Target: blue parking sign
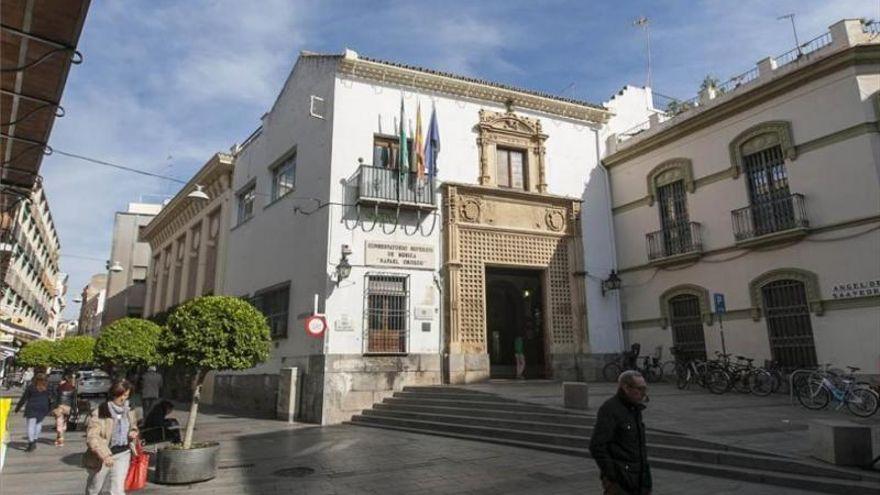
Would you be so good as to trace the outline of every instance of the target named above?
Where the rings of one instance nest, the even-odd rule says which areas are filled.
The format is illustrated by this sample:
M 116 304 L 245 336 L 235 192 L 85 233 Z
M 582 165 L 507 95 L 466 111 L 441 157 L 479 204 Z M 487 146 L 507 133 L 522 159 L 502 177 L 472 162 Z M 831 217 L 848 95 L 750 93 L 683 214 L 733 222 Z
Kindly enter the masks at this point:
M 720 293 L 716 293 L 713 295 L 714 299 L 714 309 L 716 314 L 723 314 L 726 312 L 725 299 L 724 295 Z

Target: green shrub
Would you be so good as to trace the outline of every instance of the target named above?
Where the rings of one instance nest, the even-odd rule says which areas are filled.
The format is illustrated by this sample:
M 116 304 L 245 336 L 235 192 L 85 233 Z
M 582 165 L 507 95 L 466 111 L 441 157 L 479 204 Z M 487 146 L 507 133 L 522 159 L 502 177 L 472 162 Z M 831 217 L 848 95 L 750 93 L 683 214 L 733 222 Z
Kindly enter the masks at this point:
M 137 318 L 124 318 L 115 321 L 102 329 L 95 345 L 95 359 L 98 363 L 126 369 L 159 364 L 163 362 L 162 356 L 159 350 L 159 346 L 163 331 L 162 327 L 150 321 Z

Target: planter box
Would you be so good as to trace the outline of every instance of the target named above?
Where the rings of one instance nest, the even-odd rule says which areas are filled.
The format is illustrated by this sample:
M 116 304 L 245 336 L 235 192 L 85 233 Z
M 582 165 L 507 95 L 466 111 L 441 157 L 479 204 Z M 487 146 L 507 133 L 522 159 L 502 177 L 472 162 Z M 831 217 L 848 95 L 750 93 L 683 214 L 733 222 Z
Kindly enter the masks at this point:
M 165 484 L 186 484 L 210 480 L 216 476 L 216 472 L 219 448 L 219 443 L 213 443 L 185 450 L 181 449 L 163 449 L 158 451 L 156 466 L 156 483 Z

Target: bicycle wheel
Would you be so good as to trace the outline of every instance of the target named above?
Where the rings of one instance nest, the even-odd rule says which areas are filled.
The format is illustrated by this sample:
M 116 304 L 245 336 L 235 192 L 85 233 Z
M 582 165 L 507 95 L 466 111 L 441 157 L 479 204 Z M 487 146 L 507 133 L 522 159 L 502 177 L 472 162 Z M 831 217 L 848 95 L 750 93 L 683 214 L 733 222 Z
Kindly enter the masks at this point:
M 830 400 L 830 394 L 823 384 L 821 379 L 812 378 L 797 389 L 797 394 L 798 400 L 806 409 L 817 410 L 826 407 Z
M 774 388 L 778 383 L 774 377 L 770 372 L 763 370 L 758 370 L 751 375 L 750 392 L 757 396 L 766 396 L 773 392 Z
M 868 417 L 876 413 L 880 404 L 880 400 L 875 392 L 867 388 L 856 388 L 851 391 L 846 403 L 848 410 L 853 414 L 860 417 Z
M 691 381 L 691 371 L 689 367 L 681 366 L 676 367 L 676 385 L 678 389 L 682 390 L 687 389 Z
M 603 368 L 603 376 L 606 381 L 611 382 L 616 382 L 619 376 L 622 372 L 622 368 L 617 362 L 611 362 L 606 364 Z
M 736 391 L 740 393 L 750 393 L 750 386 L 749 382 L 750 376 L 749 372 L 745 370 L 739 370 L 734 373 L 733 378 L 732 388 Z
M 732 377 L 725 371 L 719 368 L 713 368 L 708 370 L 705 379 L 706 387 L 711 392 L 715 394 L 723 394 L 729 390 L 731 386 Z

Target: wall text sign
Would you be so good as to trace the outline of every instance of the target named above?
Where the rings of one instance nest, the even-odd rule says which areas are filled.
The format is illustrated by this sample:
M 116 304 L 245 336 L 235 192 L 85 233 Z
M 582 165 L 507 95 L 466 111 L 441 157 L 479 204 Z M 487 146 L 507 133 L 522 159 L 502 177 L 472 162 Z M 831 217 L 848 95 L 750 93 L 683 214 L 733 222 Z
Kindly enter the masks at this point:
M 409 269 L 435 269 L 435 247 L 428 244 L 415 244 L 387 241 L 365 241 L 365 264 L 368 266 Z

